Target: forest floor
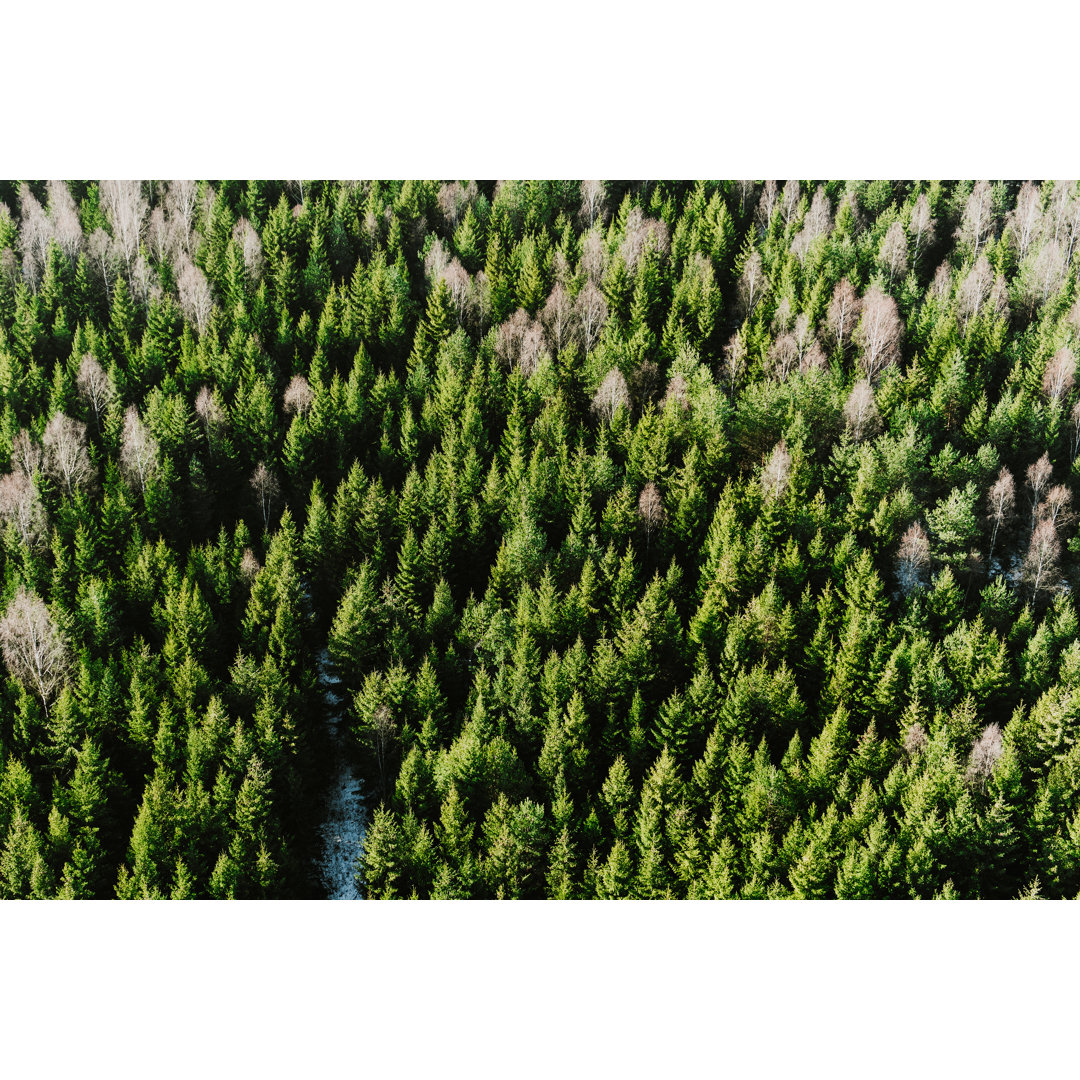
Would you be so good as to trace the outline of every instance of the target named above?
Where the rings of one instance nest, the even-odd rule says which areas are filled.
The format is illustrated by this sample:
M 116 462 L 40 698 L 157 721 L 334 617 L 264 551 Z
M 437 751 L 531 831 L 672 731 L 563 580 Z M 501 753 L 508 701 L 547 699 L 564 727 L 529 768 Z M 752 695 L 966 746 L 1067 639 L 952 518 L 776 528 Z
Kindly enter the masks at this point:
M 363 804 L 362 785 L 347 747 L 347 741 L 340 727 L 342 723 L 340 682 L 327 652 L 324 648 L 319 654 L 319 687 L 326 705 L 326 728 L 334 771 L 329 780 L 323 822 L 320 826 L 321 851 L 316 863 L 328 899 L 362 899 L 357 879 L 358 861 L 362 853 L 366 822 L 366 811 Z

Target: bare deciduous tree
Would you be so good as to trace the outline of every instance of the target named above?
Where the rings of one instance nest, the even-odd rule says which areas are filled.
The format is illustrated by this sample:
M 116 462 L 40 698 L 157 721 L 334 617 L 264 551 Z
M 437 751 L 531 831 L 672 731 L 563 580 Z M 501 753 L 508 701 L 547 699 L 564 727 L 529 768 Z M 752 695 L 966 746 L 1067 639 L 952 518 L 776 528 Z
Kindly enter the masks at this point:
M 1045 370 L 1042 384 L 1043 392 L 1052 401 L 1057 402 L 1072 389 L 1075 382 L 1076 358 L 1068 346 L 1064 346 L 1056 351 L 1048 362 Z
M 41 447 L 32 437 L 26 429 L 21 429 L 14 438 L 12 448 L 11 459 L 13 464 L 26 476 L 32 479 L 37 472 L 41 469 L 43 456 Z
M 625 377 L 617 368 L 612 368 L 601 383 L 593 398 L 592 407 L 595 413 L 604 421 L 610 424 L 619 408 L 629 406 L 629 393 Z
M 1072 499 L 1070 491 L 1063 485 L 1059 484 L 1050 488 L 1043 506 L 1043 517 L 1051 522 L 1056 530 L 1065 525 L 1067 521 L 1071 518 L 1070 509 Z
M 471 180 L 466 184 L 456 181 L 442 184 L 437 195 L 437 207 L 450 229 L 455 230 L 469 208 L 481 194 L 475 180 Z
M 433 287 L 442 276 L 451 259 L 451 253 L 441 238 L 436 237 L 429 247 L 424 259 L 424 272 Z
M 64 682 L 69 664 L 69 652 L 62 635 L 44 602 L 35 594 L 20 586 L 0 622 L 0 646 L 6 663 L 13 677 L 25 686 L 30 687 L 41 700 L 47 717 L 49 712 L 49 703 Z
M 459 260 L 455 256 L 442 271 L 441 276 L 446 283 L 459 325 L 463 326 L 473 310 L 475 303 L 475 294 L 471 277 Z
M 58 411 L 50 420 L 43 435 L 44 461 L 45 471 L 62 482 L 69 496 L 75 488 L 85 487 L 93 477 L 94 472 L 87 448 L 86 435 L 86 425 Z
M 1023 579 L 1030 587 L 1034 596 L 1041 591 L 1050 591 L 1057 587 L 1059 577 L 1058 562 L 1060 555 L 1060 544 L 1052 522 L 1045 517 L 1034 529 L 1022 570 Z
M 1030 276 L 1026 284 L 1026 298 L 1032 311 L 1037 304 L 1046 302 L 1050 296 L 1058 290 L 1064 278 L 1066 266 L 1061 247 L 1055 239 L 1049 239 L 1039 250 L 1032 265 Z
M 736 382 L 745 369 L 747 350 L 744 338 L 738 333 L 734 333 L 723 350 L 723 367 L 729 383 L 730 393 L 734 394 Z
M 1052 466 L 1046 452 L 1037 461 L 1027 468 L 1027 485 L 1031 494 L 1032 511 L 1031 516 L 1031 530 L 1035 530 L 1039 517 L 1040 501 L 1041 497 L 1048 485 L 1052 475 Z
M 1042 222 L 1042 193 L 1032 182 L 1027 181 L 1022 186 L 1018 194 L 1015 208 L 1008 214 L 1008 234 L 1016 250 L 1019 260 L 1023 260 L 1041 232 Z
M 862 315 L 853 335 L 855 341 L 862 351 L 861 361 L 863 369 L 868 379 L 875 381 L 885 369 L 899 359 L 902 328 L 895 301 L 875 286 L 871 288 L 863 298 Z
M 793 334 L 789 333 L 784 333 L 777 338 L 770 347 L 768 357 L 774 374 L 778 381 L 784 382 L 797 367 L 799 358 L 797 342 Z
M 253 581 L 255 577 L 261 569 L 261 565 L 249 546 L 244 548 L 240 563 L 240 571 L 241 575 L 245 581 L 249 582 Z
M 575 300 L 575 308 L 580 325 L 587 357 L 593 348 L 608 317 L 608 306 L 602 291 L 590 280 L 583 287 Z
M 670 239 L 667 226 L 663 221 L 645 217 L 639 207 L 633 207 L 627 218 L 625 236 L 620 251 L 628 269 L 632 272 L 648 246 L 653 246 L 660 256 L 667 256 L 670 246 Z
M 216 394 L 204 385 L 199 391 L 195 403 L 195 412 L 203 425 L 208 447 L 212 446 L 211 433 L 224 422 L 225 416 L 224 410 Z
M 581 183 L 581 216 L 589 230 L 598 221 L 602 224 L 606 215 L 606 192 L 603 182 L 599 180 L 586 180 Z
M 783 187 L 781 202 L 781 207 L 785 228 L 790 224 L 797 210 L 801 196 L 800 184 L 797 180 L 789 179 Z
M 111 299 L 111 292 L 120 258 L 116 244 L 104 229 L 98 228 L 93 231 L 87 241 L 87 253 L 95 269 L 100 272 L 107 299 Z
M 930 295 L 936 300 L 946 300 L 950 295 L 952 288 L 952 271 L 947 261 L 941 263 L 936 270 L 930 286 Z
M 917 265 L 920 246 L 923 242 L 930 243 L 934 240 L 935 224 L 931 212 L 928 196 L 923 192 L 918 198 L 913 208 L 909 224 L 909 234 L 914 237 L 915 243 L 912 259 L 912 266 Z
M 965 776 L 969 783 L 983 789 L 991 778 L 996 764 L 1003 752 L 1001 727 L 995 722 L 987 725 L 972 747 Z
M 767 288 L 767 281 L 764 271 L 763 263 L 760 253 L 755 250 L 747 259 L 739 279 L 738 285 L 739 295 L 744 311 L 749 318 Z
M 1015 482 L 1009 469 L 1003 465 L 995 482 L 990 489 L 987 500 L 987 516 L 992 526 L 992 536 L 988 556 L 988 566 L 991 562 L 998 532 L 1011 516 L 1015 502 Z
M 904 735 L 903 748 L 909 758 L 913 758 L 925 748 L 929 741 L 927 733 L 922 724 L 915 722 L 909 726 Z
M 547 331 L 552 348 L 556 356 L 574 340 L 576 325 L 574 304 L 566 290 L 561 283 L 556 282 L 545 304 L 542 315 L 543 325 Z
M 607 248 L 603 237 L 596 228 L 588 232 L 583 239 L 582 244 L 581 269 L 586 273 L 591 283 L 600 283 L 607 269 L 609 258 Z
M 194 322 L 200 335 L 204 332 L 208 320 L 213 307 L 213 296 L 208 282 L 202 271 L 185 256 L 181 256 L 178 261 L 177 289 L 182 310 L 187 318 Z
M 827 235 L 832 225 L 831 205 L 822 185 L 818 185 L 810 207 L 804 219 L 802 228 L 792 242 L 791 251 L 803 262 L 810 245 L 820 236 Z
M 669 380 L 663 401 L 665 406 L 670 402 L 674 402 L 680 410 L 685 411 L 690 408 L 689 386 L 685 377 L 679 373 L 675 373 Z
M 848 279 L 844 277 L 835 287 L 828 311 L 827 318 L 828 335 L 838 348 L 843 349 L 849 340 L 861 314 L 861 301 Z
M 174 180 L 169 183 L 164 202 L 165 207 L 173 222 L 173 233 L 177 247 L 189 256 L 193 255 L 195 246 L 192 241 L 198 198 L 198 183 L 193 180 Z
M 880 417 L 876 404 L 873 389 L 869 381 L 864 378 L 856 382 L 845 404 L 844 414 L 847 427 L 851 430 L 856 441 L 860 441 L 863 437 L 874 433 L 880 423 Z
M 778 186 L 775 180 L 766 180 L 757 207 L 757 221 L 762 228 L 767 229 L 778 200 L 779 194 Z
M 787 449 L 785 440 L 781 439 L 772 451 L 763 471 L 762 478 L 762 486 L 765 499 L 779 499 L 786 491 L 790 481 L 792 462 L 791 456 Z
M 1070 443 L 1070 450 L 1071 460 L 1075 460 L 1080 450 L 1080 399 L 1073 405 L 1070 415 L 1071 424 L 1069 429 Z
M 907 595 L 924 583 L 925 572 L 930 562 L 930 548 L 928 536 L 920 524 L 916 522 L 909 527 L 902 536 L 897 556 L 897 577 L 903 593 Z
M 962 281 L 957 294 L 957 307 L 961 324 L 966 328 L 970 321 L 978 316 L 989 297 L 994 278 L 989 262 L 985 255 L 980 255 Z
M 259 462 L 251 477 L 250 482 L 258 500 L 264 523 L 264 531 L 268 531 L 271 511 L 274 504 L 280 494 L 280 486 L 276 477 L 267 467 L 264 462 Z
M 662 498 L 656 484 L 651 481 L 646 484 L 639 497 L 638 509 L 646 534 L 647 548 L 655 531 L 662 525 L 664 518 L 664 512 Z
M 120 462 L 122 473 L 130 484 L 138 484 L 140 492 L 145 493 L 146 484 L 157 468 L 159 447 L 157 442 L 141 419 L 135 406 L 131 404 L 125 412 L 121 447 Z
M 262 279 L 265 263 L 261 240 L 256 230 L 245 217 L 241 217 L 233 228 L 232 237 L 240 249 L 248 276 L 253 282 L 257 283 Z
M 972 245 L 974 256 L 978 256 L 980 248 L 993 232 L 993 215 L 992 188 L 988 181 L 983 180 L 977 182 L 967 200 L 960 225 L 956 233 L 956 239 Z
M 21 543 L 29 551 L 39 550 L 43 544 L 47 528 L 46 514 L 34 481 L 21 471 L 17 470 L 0 478 L 0 519 L 14 524 Z
M 51 224 L 39 202 L 30 190 L 29 185 L 23 182 L 19 190 L 20 215 L 19 243 L 22 254 L 22 264 L 23 276 L 31 290 L 36 290 L 47 262 L 48 244 L 52 234 Z
M 108 374 L 96 358 L 90 353 L 85 353 L 81 361 L 76 383 L 80 395 L 94 416 L 96 425 L 100 428 L 103 416 L 115 397 L 115 388 Z
M 284 408 L 286 413 L 290 415 L 306 415 L 312 406 L 314 399 L 314 394 L 308 381 L 303 375 L 294 375 L 290 381 L 284 393 Z
M 902 224 L 898 221 L 894 221 L 887 231 L 879 248 L 878 257 L 880 263 L 888 271 L 890 287 L 897 276 L 903 277 L 907 270 L 907 238 Z
M 149 211 L 149 205 L 142 192 L 142 182 L 137 180 L 104 180 L 99 182 L 99 189 L 101 204 L 112 227 L 113 235 L 130 273 L 137 255 L 145 221 Z
M 47 184 L 49 213 L 52 229 L 52 234 L 60 248 L 68 258 L 73 260 L 77 257 L 83 243 L 83 231 L 78 209 L 66 182 L 53 180 Z

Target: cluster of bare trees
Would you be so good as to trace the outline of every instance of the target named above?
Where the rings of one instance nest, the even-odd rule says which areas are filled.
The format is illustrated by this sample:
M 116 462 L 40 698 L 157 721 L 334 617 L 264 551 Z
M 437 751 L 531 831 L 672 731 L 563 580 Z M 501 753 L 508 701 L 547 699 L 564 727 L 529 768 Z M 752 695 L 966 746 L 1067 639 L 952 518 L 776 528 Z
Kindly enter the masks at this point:
M 1052 467 L 1046 453 L 1026 469 L 1026 489 L 1030 511 L 1026 527 L 1020 527 L 1027 540 L 1025 554 L 1020 564 L 1020 578 L 1034 595 L 1055 590 L 1060 582 L 1061 533 L 1073 521 L 1071 493 L 1064 484 L 1052 484 Z M 995 573 L 994 555 L 1001 534 L 1012 526 L 1016 510 L 1017 490 L 1014 478 L 1008 467 L 1002 467 L 986 495 L 984 519 L 991 536 L 985 564 L 989 573 Z M 924 583 L 931 561 L 929 537 L 921 524 L 916 522 L 904 532 L 897 554 L 897 577 L 905 595 Z M 976 565 L 982 565 L 980 557 L 976 557 Z
M 789 301 L 786 296 L 776 310 L 773 322 L 778 335 L 769 350 L 769 358 L 775 377 L 782 381 L 795 371 L 803 373 L 826 366 L 826 357 L 810 325 L 809 316 L 803 312 L 792 318 Z
M 544 355 L 557 355 L 567 348 L 581 344 L 588 356 L 596 344 L 608 317 L 608 307 L 604 295 L 592 281 L 586 281 L 574 299 L 562 283 L 557 280 L 537 320 L 522 309 L 516 311 L 499 326 L 496 339 L 496 355 L 511 366 L 519 369 L 527 376 L 533 373 Z

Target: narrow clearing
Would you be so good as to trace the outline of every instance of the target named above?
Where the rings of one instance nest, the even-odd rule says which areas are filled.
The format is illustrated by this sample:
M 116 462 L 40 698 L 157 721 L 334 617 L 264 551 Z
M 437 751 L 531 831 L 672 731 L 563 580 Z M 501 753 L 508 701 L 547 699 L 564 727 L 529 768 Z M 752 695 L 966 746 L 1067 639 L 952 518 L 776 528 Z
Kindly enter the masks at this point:
M 319 683 L 326 706 L 326 720 L 328 739 L 334 771 L 328 786 L 324 821 L 320 827 L 321 851 L 317 864 L 328 899 L 356 900 L 362 898 L 356 877 L 365 834 L 365 809 L 363 805 L 361 782 L 355 772 L 342 729 L 340 682 L 327 652 L 324 648 L 319 654 Z

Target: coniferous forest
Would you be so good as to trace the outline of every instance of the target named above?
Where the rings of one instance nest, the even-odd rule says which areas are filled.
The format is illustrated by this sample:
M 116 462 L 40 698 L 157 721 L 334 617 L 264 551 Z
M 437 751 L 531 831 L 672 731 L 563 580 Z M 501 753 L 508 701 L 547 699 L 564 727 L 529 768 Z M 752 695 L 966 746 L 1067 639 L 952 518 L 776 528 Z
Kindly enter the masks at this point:
M 1076 385 L 1080 332 L 1080 182 L 749 182 L 0 182 L 0 895 L 6 898 L 313 898 L 334 894 L 330 863 L 368 898 L 1000 898 L 1080 895 L 1080 515 L 1080 389 Z

